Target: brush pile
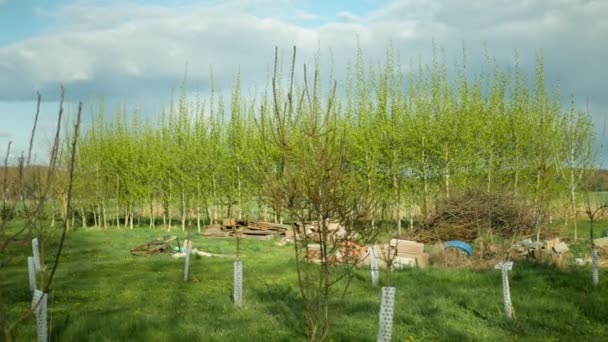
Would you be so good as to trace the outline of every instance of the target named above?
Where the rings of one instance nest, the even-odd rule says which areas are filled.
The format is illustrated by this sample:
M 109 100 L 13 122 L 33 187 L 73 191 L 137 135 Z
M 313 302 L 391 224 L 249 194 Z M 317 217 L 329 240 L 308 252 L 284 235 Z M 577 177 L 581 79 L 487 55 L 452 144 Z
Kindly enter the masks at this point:
M 428 243 L 453 240 L 472 242 L 485 233 L 490 233 L 497 236 L 506 237 L 528 235 L 534 233 L 535 223 L 533 214 L 526 202 L 512 195 L 500 193 L 489 193 L 481 191 L 467 191 L 439 200 L 436 206 L 436 211 L 412 233 L 416 240 Z

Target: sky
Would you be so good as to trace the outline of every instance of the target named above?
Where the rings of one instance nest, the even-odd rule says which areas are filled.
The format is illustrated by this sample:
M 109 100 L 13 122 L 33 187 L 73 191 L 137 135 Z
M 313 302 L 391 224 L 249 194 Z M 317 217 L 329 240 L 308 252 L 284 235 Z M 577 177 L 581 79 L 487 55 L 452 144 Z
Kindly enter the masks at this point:
M 5 155 L 8 142 L 12 141 L 12 159 L 27 148 L 36 107 L 36 92 L 41 92 L 43 100 L 34 150 L 39 161 L 44 159 L 54 130 L 61 84 L 66 88 L 67 113 L 73 115 L 76 101 L 84 101 L 85 116 L 89 116 L 101 96 L 112 106 L 123 104 L 154 114 L 168 99 L 172 88 L 178 88 L 187 65 L 189 83 L 203 93 L 209 90 L 209 70 L 212 65 L 217 92 L 228 92 L 236 73 L 240 73 L 244 87 L 263 87 L 267 79 L 275 47 L 286 53 L 296 44 L 300 63 L 310 62 L 318 48 L 324 56 L 331 56 L 336 70 L 345 70 L 345 65 L 355 59 L 358 43 L 369 61 L 381 61 L 389 44 L 399 50 L 405 65 L 410 60 L 429 62 L 434 43 L 445 50 L 448 64 L 460 58 L 463 44 L 466 48 L 469 66 L 481 65 L 485 49 L 502 65 L 507 67 L 513 63 L 514 50 L 518 52 L 523 69 L 533 72 L 536 53 L 544 56 L 546 77 L 551 88 L 557 79 L 566 104 L 572 93 L 579 108 L 589 107 L 598 131 L 598 145 L 606 145 L 603 132 L 608 111 L 608 43 L 608 0 L 257 0 L 201 0 L 197 1 L 123 0 L 90 1 L 70 0 L 0 0 L 0 154 Z M 601 159 L 608 161 L 607 147 L 598 149 Z

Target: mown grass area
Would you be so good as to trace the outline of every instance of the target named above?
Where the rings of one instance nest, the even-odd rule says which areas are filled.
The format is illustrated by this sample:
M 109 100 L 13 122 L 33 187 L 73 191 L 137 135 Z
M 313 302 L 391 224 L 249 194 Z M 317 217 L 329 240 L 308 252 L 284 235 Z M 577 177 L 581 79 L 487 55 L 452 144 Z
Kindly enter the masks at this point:
M 242 240 L 241 258 L 244 263 L 244 307 L 236 310 L 231 301 L 233 259 L 195 257 L 192 261 L 190 282 L 183 283 L 183 259 L 173 259 L 169 255 L 131 256 L 128 249 L 148 240 L 165 235 L 163 230 L 79 230 L 69 235 L 49 304 L 52 341 L 243 341 L 305 341 L 306 327 L 304 309 L 298 291 L 292 245 L 276 246 L 274 241 Z M 516 318 L 510 322 L 504 320 L 500 272 L 495 270 L 441 269 L 434 268 L 406 270 L 393 274 L 392 284 L 397 287 L 393 341 L 596 341 L 608 339 L 608 272 L 600 272 L 600 287 L 592 288 L 590 268 L 557 269 L 543 264 L 517 262 L 511 274 L 511 289 Z M 381 289 L 371 286 L 369 271 L 363 268 L 356 274 L 345 300 L 332 302 L 333 331 L 330 338 L 335 341 L 370 341 L 376 338 Z M 23 251 L 3 273 L 0 282 L 0 301 L 9 306 L 9 315 L 16 315 L 29 305 L 31 296 L 28 289 L 26 258 L 31 251 L 27 245 Z M 212 253 L 235 254 L 235 241 L 231 239 L 210 239 L 195 235 L 192 246 Z M 35 322 L 30 320 L 15 331 L 16 341 L 35 341 Z M 179 239 L 185 238 L 186 234 L 178 232 Z

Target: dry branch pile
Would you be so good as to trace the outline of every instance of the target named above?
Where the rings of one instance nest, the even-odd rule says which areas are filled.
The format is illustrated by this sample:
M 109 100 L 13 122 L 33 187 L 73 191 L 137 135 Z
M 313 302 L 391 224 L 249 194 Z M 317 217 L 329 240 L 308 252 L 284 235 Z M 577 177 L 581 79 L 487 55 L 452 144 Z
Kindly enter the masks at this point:
M 473 241 L 484 233 L 489 233 L 504 237 L 520 236 L 534 233 L 535 224 L 534 215 L 525 202 L 512 195 L 499 193 L 490 193 L 479 191 L 466 191 L 438 201 L 435 212 L 413 232 L 416 239 L 427 243 L 451 240 Z

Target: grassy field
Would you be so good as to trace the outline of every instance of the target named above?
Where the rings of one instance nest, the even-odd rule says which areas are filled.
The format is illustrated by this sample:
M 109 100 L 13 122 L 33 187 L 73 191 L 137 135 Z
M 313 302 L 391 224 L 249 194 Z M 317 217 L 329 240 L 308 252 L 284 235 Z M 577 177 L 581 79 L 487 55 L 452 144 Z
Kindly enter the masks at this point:
M 129 248 L 166 233 L 160 231 L 111 229 L 104 231 L 80 230 L 70 234 L 49 303 L 50 334 L 52 341 L 242 341 L 299 341 L 305 339 L 304 313 L 297 286 L 292 246 L 276 246 L 274 241 L 243 241 L 241 254 L 244 265 L 244 307 L 236 310 L 231 301 L 232 259 L 195 257 L 192 261 L 191 282 L 183 283 L 183 260 L 164 255 L 138 257 L 130 255 Z M 555 269 L 547 265 L 517 262 L 511 275 L 511 288 L 516 317 L 511 323 L 503 319 L 500 272 L 494 270 L 440 269 L 407 270 L 394 274 L 393 283 L 397 288 L 393 336 L 395 341 L 598 341 L 608 339 L 608 272 L 601 271 L 599 288 L 592 288 L 590 268 Z M 345 300 L 332 303 L 333 326 L 331 341 L 375 341 L 380 301 L 380 289 L 372 286 L 368 270 L 362 269 L 356 276 Z M 27 248 L 2 274 L 0 281 L 0 302 L 8 305 L 10 315 L 15 315 L 28 306 L 31 296 L 28 289 L 26 259 L 31 250 Z M 197 236 L 192 239 L 194 247 L 213 253 L 234 254 L 234 239 L 211 239 Z M 35 341 L 35 322 L 31 320 L 17 328 L 16 341 Z

